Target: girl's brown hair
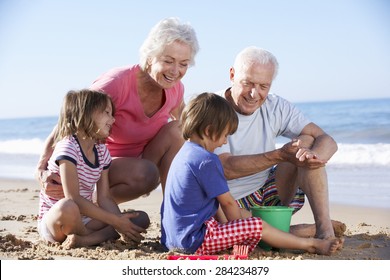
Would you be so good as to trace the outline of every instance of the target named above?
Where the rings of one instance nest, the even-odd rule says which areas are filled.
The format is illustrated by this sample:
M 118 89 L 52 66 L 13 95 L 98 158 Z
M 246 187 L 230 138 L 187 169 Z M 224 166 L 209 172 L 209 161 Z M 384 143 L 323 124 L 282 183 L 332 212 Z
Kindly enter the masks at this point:
M 74 135 L 81 130 L 86 136 L 84 137 L 95 138 L 97 129 L 92 118 L 95 112 L 102 112 L 106 109 L 108 104 L 111 104 L 113 116 L 115 113 L 115 108 L 110 96 L 102 92 L 85 89 L 81 90 L 77 91 L 72 90 L 67 93 L 64 99 L 59 118 L 57 127 L 57 131 L 54 144 L 66 137 Z
M 238 118 L 233 108 L 229 102 L 222 97 L 213 93 L 204 92 L 189 102 L 182 112 L 181 118 L 182 132 L 184 139 L 188 140 L 194 132 L 202 139 L 205 134 L 206 129 L 208 126 L 210 137 L 214 140 L 220 138 L 227 127 L 230 135 L 234 133 L 237 129 L 238 123 Z

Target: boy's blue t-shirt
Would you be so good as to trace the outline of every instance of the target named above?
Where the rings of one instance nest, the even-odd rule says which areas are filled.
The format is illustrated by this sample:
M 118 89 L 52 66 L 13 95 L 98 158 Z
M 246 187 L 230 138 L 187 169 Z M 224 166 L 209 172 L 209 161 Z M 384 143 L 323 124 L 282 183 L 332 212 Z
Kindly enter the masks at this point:
M 195 143 L 187 141 L 177 154 L 172 162 L 168 175 L 165 189 L 164 198 L 161 210 L 161 217 L 162 233 L 161 242 L 169 250 L 176 249 L 188 253 L 193 253 L 199 248 L 203 241 L 206 229 L 204 222 L 215 215 L 219 205 L 216 197 L 229 191 L 228 185 L 224 176 L 222 165 L 217 155 L 208 151 L 201 146 Z

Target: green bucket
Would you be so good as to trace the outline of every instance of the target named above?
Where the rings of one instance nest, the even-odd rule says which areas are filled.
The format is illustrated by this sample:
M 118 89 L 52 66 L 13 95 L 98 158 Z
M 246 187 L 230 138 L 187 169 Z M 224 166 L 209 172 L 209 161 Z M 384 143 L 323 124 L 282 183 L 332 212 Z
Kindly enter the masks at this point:
M 285 206 L 255 206 L 251 208 L 251 212 L 253 217 L 260 217 L 269 224 L 278 229 L 289 233 L 290 227 L 291 219 L 294 208 L 289 207 Z M 273 248 L 265 242 L 261 240 L 259 244 L 260 247 L 267 251 L 271 250 Z

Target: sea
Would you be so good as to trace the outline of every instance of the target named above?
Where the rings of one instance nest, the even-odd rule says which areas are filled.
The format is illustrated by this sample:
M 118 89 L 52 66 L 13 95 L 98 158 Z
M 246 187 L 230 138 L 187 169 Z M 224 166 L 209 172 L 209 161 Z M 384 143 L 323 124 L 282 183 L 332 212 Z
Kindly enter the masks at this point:
M 321 127 L 338 142 L 338 151 L 327 164 L 327 169 L 329 185 L 329 198 L 331 202 L 337 203 L 368 206 L 390 208 L 390 98 L 383 99 L 352 100 L 304 103 L 295 103 L 309 119 Z M 0 119 L 0 178 L 9 179 L 33 179 L 35 168 L 44 145 L 45 140 L 57 122 L 57 116 L 21 118 L 9 119 Z M 289 139 L 279 138 L 277 146 L 279 147 Z

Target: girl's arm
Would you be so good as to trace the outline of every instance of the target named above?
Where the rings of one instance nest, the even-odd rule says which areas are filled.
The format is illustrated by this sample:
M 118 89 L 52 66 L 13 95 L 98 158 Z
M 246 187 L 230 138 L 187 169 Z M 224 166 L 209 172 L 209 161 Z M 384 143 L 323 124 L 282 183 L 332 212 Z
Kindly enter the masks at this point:
M 135 217 L 134 213 L 121 214 L 119 208 L 113 201 L 103 197 L 100 201 L 109 210 L 107 210 L 102 207 L 97 206 L 92 202 L 86 199 L 80 195 L 78 175 L 76 166 L 71 162 L 67 160 L 60 160 L 59 164 L 60 166 L 60 171 L 63 187 L 65 197 L 73 200 L 78 206 L 82 214 L 91 218 L 102 221 L 104 223 L 112 226 L 120 232 L 128 236 L 135 241 L 140 241 L 142 237 L 139 232 L 145 232 L 145 230 L 131 223 L 129 219 Z M 108 171 L 104 171 L 102 175 L 104 179 L 103 180 L 107 185 L 101 189 L 108 188 Z M 100 194 L 109 192 L 106 190 L 102 190 Z
M 238 219 L 242 219 L 243 217 L 240 209 L 236 203 L 230 192 L 225 192 L 227 193 L 222 194 L 217 197 L 218 202 L 220 203 L 220 207 L 223 213 L 218 213 L 220 214 L 218 215 L 222 214 L 226 217 L 227 221 L 237 220 Z M 220 219 L 219 221 L 223 223 L 223 219 Z M 218 220 L 218 216 L 217 219 Z
M 115 214 L 118 218 L 115 223 L 111 224 L 115 229 L 124 234 L 128 236 L 133 240 L 139 243 L 143 238 L 141 234 L 142 233 L 146 232 L 146 230 L 134 224 L 130 219 L 135 217 L 139 214 L 135 213 L 128 213 L 122 214 L 118 206 L 112 198 L 110 193 L 109 176 L 108 177 L 109 169 L 103 170 L 103 171 L 99 180 L 97 183 L 97 200 L 99 207 L 111 213 Z
M 103 170 L 100 178 L 98 182 L 97 183 L 97 200 L 99 207 L 100 207 L 112 213 L 119 215 L 121 214 L 121 212 L 117 204 L 115 203 L 110 194 L 109 189 L 108 168 L 107 170 Z
M 136 217 L 137 217 L 138 213 L 121 213 L 121 212 L 118 206 L 112 198 L 109 189 L 110 189 L 108 175 L 108 169 L 102 172 L 101 177 L 97 183 L 97 199 L 99 206 L 109 212 L 119 215 L 118 225 L 113 225 L 118 231 L 126 234 L 130 233 L 130 237 L 136 241 L 140 241 L 143 237 L 139 234 L 147 231 L 143 228 L 138 226 L 129 220 Z
M 108 208 L 108 211 L 102 207 L 97 206 L 93 203 L 80 195 L 80 189 L 76 165 L 67 160 L 60 160 L 59 164 L 60 166 L 60 171 L 65 197 L 73 200 L 78 206 L 82 214 L 91 218 L 101 221 L 106 224 L 112 226 L 120 232 L 132 236 L 134 234 L 134 227 L 138 228 L 130 222 L 129 218 L 133 218 L 135 214 L 121 214 L 117 205 L 111 200 L 111 204 L 107 198 L 102 200 L 104 207 Z M 109 177 L 106 171 L 103 177 Z M 108 178 L 103 180 L 107 180 L 108 185 Z M 137 232 L 139 237 L 141 235 Z
M 67 160 L 60 160 L 59 163 L 61 177 L 64 194 L 65 198 L 72 199 L 78 206 L 82 214 L 92 218 L 100 220 L 104 222 L 109 219 L 111 215 L 107 215 L 106 211 L 100 208 L 91 202 L 80 195 L 79 183 L 77 169 L 75 164 Z

